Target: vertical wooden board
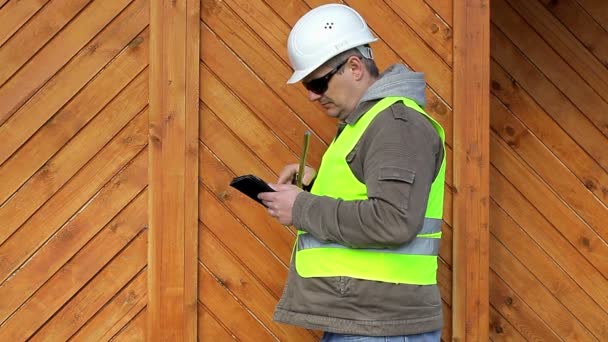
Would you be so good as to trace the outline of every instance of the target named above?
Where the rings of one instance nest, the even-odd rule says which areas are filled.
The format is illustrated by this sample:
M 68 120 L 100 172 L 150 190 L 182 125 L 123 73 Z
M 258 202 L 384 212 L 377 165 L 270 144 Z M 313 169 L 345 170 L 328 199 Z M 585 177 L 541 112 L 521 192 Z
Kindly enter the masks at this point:
M 128 10 L 124 11 L 114 19 L 115 15 L 121 11 L 127 4 L 127 0 L 117 0 L 108 2 L 95 2 L 84 11 L 77 19 L 50 42 L 13 77 L 0 88 L 0 125 L 11 115 L 58 71 L 68 63 L 72 65 L 83 63 L 78 70 L 79 74 L 73 75 L 72 87 L 80 86 L 79 78 L 90 78 L 84 67 L 97 64 L 99 59 L 108 60 L 127 44 L 120 39 L 131 39 L 134 35 L 142 30 L 147 20 L 148 9 L 144 0 L 135 0 Z M 62 90 L 69 91 L 69 83 L 60 82 Z M 94 75 L 102 66 L 97 66 Z M 105 33 L 98 36 L 100 31 Z M 65 70 L 59 74 L 66 74 Z M 108 26 L 109 21 L 113 23 Z
M 91 319 L 75 334 L 71 336 L 70 341 L 78 342 L 97 341 L 108 340 L 115 335 L 127 324 L 145 308 L 147 301 L 146 291 L 147 283 L 147 268 L 137 275 L 137 277 L 121 290 Z
M 190 0 L 174 1 L 152 1 L 150 11 L 150 109 L 149 202 L 149 220 L 150 226 L 148 256 L 148 289 L 147 334 L 150 340 L 195 340 L 197 333 L 196 315 L 197 311 L 196 291 L 197 281 L 195 274 L 197 249 L 198 168 L 199 62 L 199 23 L 200 11 L 198 1 Z
M 12 1 L 7 4 L 5 0 L 0 3 L 4 5 L 0 8 L 0 46 L 4 44 L 16 31 L 42 8 L 44 7 L 49 0 L 26 0 L 24 1 Z
M 89 0 L 59 0 L 51 2 L 37 13 L 36 17 L 31 20 L 25 25 L 4 45 L 0 41 L 0 64 L 4 66 L 0 70 L 0 85 L 4 84 L 7 79 L 12 75 L 21 67 L 46 43 L 60 30 L 84 7 L 91 1 Z
M 452 303 L 453 327 L 453 338 L 460 340 L 487 340 L 489 335 L 488 273 L 489 265 L 489 175 L 490 152 L 489 147 L 489 40 L 489 8 L 486 0 L 454 1 L 454 42 L 453 86 L 454 96 L 454 153 L 453 186 L 454 190 L 453 207 L 453 299 Z
M 8 316 L 58 270 L 67 261 L 108 223 L 126 205 L 143 189 L 146 184 L 145 153 L 141 153 L 136 160 L 104 187 L 89 205 L 65 226 L 41 249 L 28 261 L 27 266 L 22 268 L 6 281 L 0 288 L 0 295 L 3 299 L 0 303 L 0 321 L 6 320 Z
M 108 73 L 103 72 L 96 86 L 103 85 L 114 72 L 125 72 L 128 76 L 132 73 L 123 69 L 137 68 L 146 58 L 147 49 L 145 47 L 137 48 L 143 41 L 143 36 L 139 36 L 147 21 L 147 10 L 146 6 L 134 7 L 139 12 L 135 13 L 131 11 L 123 12 L 127 17 L 109 26 L 75 57 L 56 75 L 48 82 L 15 113 L 7 122 L 0 126 L 0 140 L 5 141 L 0 147 L 0 163 L 3 162 L 39 128 L 75 95 L 86 84 L 121 51 L 118 58 L 112 63 Z M 122 81 L 124 76 L 118 77 L 117 82 Z M 45 65 L 45 61 L 37 61 Z M 0 93 L 6 88 L 2 86 Z M 88 91 L 86 96 L 91 96 Z
M 546 113 L 525 90 L 520 87 L 516 80 L 512 79 L 501 66 L 493 60 L 492 65 L 492 92 L 509 110 L 515 116 L 556 156 L 568 169 L 572 171 L 589 190 L 608 207 L 608 173 L 570 136 L 552 119 L 550 114 Z M 500 116 L 500 111 L 495 113 L 493 109 L 492 115 L 496 121 L 496 116 Z M 504 129 L 510 131 L 506 126 Z
M 9 238 L 5 243 L 0 246 L 0 252 L 3 256 L 0 260 L 0 283 L 4 282 L 9 275 L 13 272 L 43 244 L 53 234 L 71 217 L 78 211 L 117 173 L 127 165 L 145 146 L 147 142 L 147 113 L 144 112 L 130 124 L 107 145 L 82 169 L 52 197 Z

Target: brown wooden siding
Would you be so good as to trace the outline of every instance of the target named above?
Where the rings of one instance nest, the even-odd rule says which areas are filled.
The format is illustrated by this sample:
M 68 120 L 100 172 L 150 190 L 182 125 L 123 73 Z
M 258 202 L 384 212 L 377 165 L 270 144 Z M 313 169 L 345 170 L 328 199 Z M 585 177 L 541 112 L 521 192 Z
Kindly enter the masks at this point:
M 231 338 L 256 341 L 260 340 L 313 341 L 318 339 L 320 332 L 311 332 L 273 323 L 271 315 L 284 285 L 295 235 L 293 230 L 282 226 L 268 216 L 265 210 L 229 187 L 230 178 L 241 174 L 252 173 L 272 182 L 285 164 L 297 162 L 304 131 L 313 130 L 309 162 L 318 167 L 321 156 L 335 132 L 335 123 L 315 104 L 309 102 L 304 87 L 284 84 L 291 74 L 285 45 L 290 28 L 308 9 L 330 1 L 226 0 L 228 1 L 201 1 L 201 36 L 200 197 L 200 256 L 199 337 L 204 338 Z M 413 1 L 390 1 L 344 1 L 363 14 L 380 41 L 374 44 L 376 58 L 381 69 L 395 62 L 402 62 L 414 69 L 427 72 L 429 112 L 447 129 L 448 161 L 451 161 L 452 131 L 452 53 L 451 2 Z M 451 334 L 451 192 L 452 168 L 449 162 L 445 217 L 439 274 L 447 325 L 444 331 L 444 339 L 449 341 Z
M 491 255 L 490 300 L 492 313 L 490 335 L 493 340 L 565 340 L 588 341 L 608 339 L 608 280 L 608 152 L 608 61 L 606 16 L 608 5 L 605 1 L 585 0 L 548 1 L 492 0 L 491 5 L 491 130 Z
M 0 0 L 0 340 L 143 340 L 147 329 L 148 278 L 147 251 L 148 230 L 149 30 L 149 2 L 145 0 Z M 602 0 L 491 0 L 490 234 L 489 313 L 491 340 L 555 340 L 600 341 L 608 339 L 608 66 L 608 3 Z M 289 28 L 308 10 L 329 0 L 202 0 L 200 13 L 199 191 L 198 336 L 201 341 L 244 340 L 315 341 L 321 333 L 272 323 L 272 312 L 282 292 L 295 232 L 276 223 L 263 209 L 227 186 L 233 176 L 252 172 L 272 182 L 283 165 L 297 161 L 304 131 L 313 130 L 309 162 L 316 167 L 335 130 L 335 123 L 307 98 L 303 87 L 284 84 L 291 73 L 285 48 Z M 380 40 L 373 45 L 380 69 L 399 61 L 427 74 L 427 109 L 447 130 L 448 167 L 439 278 L 446 323 L 442 340 L 452 339 L 452 237 L 454 192 L 453 171 L 462 161 L 454 159 L 453 64 L 454 2 L 442 0 L 343 1 L 362 13 Z
M 143 0 L 85 1 L 0 1 L 0 18 L 0 199 L 0 340 L 62 341 L 71 338 L 83 341 L 116 339 L 143 340 L 142 321 L 145 317 L 146 295 L 147 206 L 148 54 L 148 2 Z

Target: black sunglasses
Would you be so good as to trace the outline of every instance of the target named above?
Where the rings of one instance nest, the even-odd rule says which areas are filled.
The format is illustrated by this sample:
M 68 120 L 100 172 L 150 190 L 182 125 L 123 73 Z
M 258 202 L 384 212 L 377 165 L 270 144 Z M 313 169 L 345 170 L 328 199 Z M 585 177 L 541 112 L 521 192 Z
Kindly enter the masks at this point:
M 345 65 L 348 61 L 348 59 L 338 65 L 332 70 L 323 76 L 308 81 L 302 82 L 306 89 L 318 95 L 322 95 L 326 92 L 328 88 L 328 84 L 333 76 L 338 72 L 341 67 Z

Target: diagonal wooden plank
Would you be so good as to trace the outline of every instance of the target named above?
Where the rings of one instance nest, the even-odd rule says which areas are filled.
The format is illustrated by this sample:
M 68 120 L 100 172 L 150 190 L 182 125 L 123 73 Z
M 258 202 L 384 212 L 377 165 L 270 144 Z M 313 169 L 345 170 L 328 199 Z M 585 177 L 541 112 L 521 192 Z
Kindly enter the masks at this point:
M 490 339 L 493 341 L 505 340 L 512 341 L 526 341 L 526 339 L 493 307 L 490 307 Z
M 566 38 L 557 37 L 552 39 L 547 30 L 543 30 L 543 35 L 536 33 L 506 0 L 496 0 L 491 2 L 492 8 L 492 22 L 500 28 L 505 34 L 548 79 L 595 125 L 598 130 L 604 134 L 604 140 L 608 139 L 608 115 L 608 102 L 597 93 L 608 94 L 608 70 L 591 56 L 588 60 L 584 61 L 582 67 L 576 68 L 575 63 L 581 63 L 578 56 L 573 55 L 571 51 L 587 51 L 581 47 L 574 47 L 561 48 L 565 45 L 559 41 Z M 593 80 L 603 74 L 597 82 Z M 597 90 L 593 89 L 589 84 L 590 82 Z M 559 56 L 557 49 L 564 56 Z M 528 20 L 539 20 L 536 18 Z
M 208 308 L 206 308 L 199 300 L 198 305 L 198 341 L 237 341 L 237 338 L 222 326 Z
M 55 274 L 7 320 L 3 324 L 0 330 L 0 338 L 4 340 L 8 339 L 21 340 L 29 338 L 53 314 L 65 303 L 118 253 L 115 261 L 118 265 L 109 264 L 108 269 L 117 272 L 128 272 L 132 269 L 140 269 L 145 265 L 146 255 L 147 236 L 145 232 L 146 216 L 146 196 L 140 194 L 135 200 L 104 229 Z
M 141 272 L 145 265 L 145 257 L 129 258 L 118 256 L 107 265 L 68 302 L 55 314 L 31 337 L 28 341 L 66 341 L 76 332 L 119 292 L 135 278 L 134 282 L 143 282 L 145 272 Z M 142 294 L 131 292 L 131 301 L 135 301 L 135 297 Z M 108 254 L 105 250 L 104 253 L 97 253 L 96 257 L 104 257 Z M 137 252 L 145 255 L 146 251 L 144 246 Z M 143 199 L 144 205 L 141 209 L 144 213 L 147 209 Z M 106 244 L 111 245 L 112 241 L 102 241 Z M 75 262 L 82 263 L 87 261 L 80 259 Z M 102 243 L 101 241 L 90 243 Z
M 37 15 L 25 25 L 4 45 L 0 44 L 0 64 L 4 66 L 0 70 L 0 86 L 4 83 L 20 68 L 42 47 L 92 0 L 60 0 L 50 2 L 50 3 L 37 13 Z
M 0 283 L 4 282 L 24 262 L 43 245 L 48 238 L 53 234 L 77 212 L 117 173 L 126 165 L 147 145 L 147 112 L 143 112 L 135 119 L 90 161 L 63 187 L 51 198 L 0 247 Z
M 505 282 L 495 271 L 491 270 L 489 279 L 490 285 L 490 301 L 493 309 L 495 310 L 528 341 L 557 341 L 561 340 L 560 335 L 553 331 L 549 325 L 543 321 L 531 307 L 512 289 Z
M 305 131 L 310 128 L 294 116 L 292 111 L 287 104 L 276 96 L 274 91 L 267 86 L 254 72 L 245 65 L 223 44 L 219 41 L 206 25 L 201 26 L 201 37 L 206 47 L 201 49 L 201 55 L 205 65 L 216 74 L 221 76 L 222 80 L 257 116 L 262 121 L 292 150 L 294 154 L 299 154 L 301 150 L 302 138 Z M 319 165 L 321 152 L 326 149 L 326 144 L 316 135 L 312 135 L 310 143 L 310 157 L 309 162 L 313 165 Z M 205 87 L 201 87 L 201 93 L 206 91 Z
M 0 26 L 0 46 L 2 46 L 24 23 L 34 15 L 50 1 L 48 0 L 24 0 L 20 1 L 12 1 L 2 6 L 6 1 L 0 1 Z
M 0 314 L 0 321 L 4 322 L 23 302 L 37 290 L 83 246 L 105 226 L 147 185 L 146 149 L 137 158 L 100 191 L 81 212 L 48 241 L 28 262 L 26 266 L 20 269 L 0 286 Z
M 526 92 L 552 117 L 563 130 L 567 132 L 604 170 L 608 171 L 608 155 L 606 151 L 606 144 L 608 140 L 575 106 L 572 102 L 567 99 L 553 83 L 548 79 L 527 59 L 526 55 L 513 44 L 496 26 L 492 25 L 491 55 L 498 64 L 509 73 Z
M 234 296 L 220 279 L 219 279 L 204 265 L 199 263 L 199 268 L 198 275 L 200 283 L 199 290 L 199 297 L 204 305 L 215 314 L 222 325 L 226 327 L 231 335 L 236 336 L 237 340 L 250 341 L 269 341 L 278 339 L 271 332 L 256 319 L 250 311 L 244 309 L 239 301 Z
M 110 302 L 106 305 L 76 333 L 70 337 L 70 341 L 78 342 L 97 341 L 106 341 L 116 334 L 137 316 L 145 308 L 147 301 L 147 268 L 132 281 L 127 286 L 120 290 Z
M 604 0 L 576 0 L 580 5 L 585 8 L 586 11 L 608 32 L 608 9 Z
M 599 23 L 574 0 L 563 0 L 559 1 L 545 0 L 539 0 L 545 7 L 549 11 L 561 21 L 565 27 L 569 30 L 579 39 L 586 49 L 599 59 L 599 62 L 605 66 L 608 66 L 608 47 L 605 43 L 608 37 L 608 31 L 604 30 Z
M 272 317 L 272 313 L 276 304 L 276 299 L 265 289 L 256 280 L 251 273 L 242 267 L 233 255 L 228 252 L 216 236 L 203 227 L 200 231 L 200 238 L 201 244 L 199 250 L 199 258 L 203 263 L 215 276 L 221 280 L 222 284 L 234 294 L 253 315 L 275 335 L 280 340 L 313 341 L 313 335 L 304 329 L 288 325 L 284 325 L 273 322 Z
M 454 6 L 453 2 L 459 0 L 424 0 L 429 6 L 433 8 L 436 13 L 452 28 L 453 22 L 453 6 Z
M 490 148 L 493 156 L 492 163 L 506 178 L 510 180 L 513 184 L 531 204 L 535 206 L 560 233 L 604 276 L 608 280 L 608 244 L 561 200 L 551 189 L 546 186 L 544 181 L 517 157 L 496 134 L 492 133 Z
M 8 237 L 16 229 L 42 205 L 91 159 L 118 132 L 134 117 L 145 108 L 148 97 L 146 84 L 147 78 L 144 72 L 140 77 L 108 106 L 88 125 L 80 131 L 73 139 L 30 178 L 0 209 L 0 219 L 8 225 L 0 233 L 0 242 L 4 242 Z M 2 168 L 11 174 L 22 171 L 17 166 L 13 169 Z M 11 192 L 1 195 L 9 196 Z M 56 125 L 62 125 L 59 120 Z M 7 187 L 14 184 L 8 183 Z M 11 180 L 17 177 L 10 177 Z
M 317 133 L 326 144 L 330 142 L 335 134 L 335 121 L 327 116 L 316 103 L 310 102 L 306 90 L 300 85 L 287 85 L 286 81 L 291 75 L 292 70 L 289 66 L 286 45 L 288 35 L 291 28 L 276 15 L 269 6 L 262 1 L 229 0 L 224 2 L 230 7 L 222 6 L 222 2 L 218 2 L 217 6 L 203 13 L 203 19 L 241 59 L 251 67 L 255 72 L 294 112 L 298 116 Z M 239 33 L 238 40 L 228 34 L 232 29 Z M 278 115 L 288 115 L 286 112 Z
M 365 18 L 374 31 L 378 33 L 395 52 L 417 71 L 425 72 L 428 84 L 450 105 L 453 103 L 452 96 L 452 81 L 453 77 L 451 68 L 421 40 L 419 36 L 397 16 L 385 2 L 375 2 L 347 1 L 346 4 L 354 8 L 360 13 L 365 13 Z M 393 34 L 396 30 L 400 34 Z
M 125 27 L 120 26 L 129 24 L 137 26 L 138 16 L 147 23 L 147 12 L 144 0 L 137 0 L 125 11 L 120 12 L 131 0 L 118 0 L 109 2 L 97 1 L 87 8 L 64 30 L 49 43 L 14 76 L 0 88 L 0 125 L 4 122 L 27 101 L 35 92 L 46 84 L 46 89 L 51 85 L 46 82 L 68 63 L 72 65 L 79 62 L 84 64 L 78 69 L 82 74 L 83 78 L 89 79 L 86 66 L 96 65 L 101 58 L 106 61 L 115 56 L 126 44 L 119 38 L 126 36 L 130 38 L 143 29 L 141 25 L 132 33 Z M 79 77 L 73 76 L 74 87 L 80 86 Z M 116 25 L 105 26 L 112 20 Z M 68 92 L 67 84 L 61 84 Z M 101 68 L 97 67 L 93 75 Z M 140 16 L 132 14 L 140 12 Z M 106 33 L 98 35 L 100 31 Z M 121 14 L 114 19 L 117 13 Z
M 411 0 L 406 3 L 402 1 L 389 0 L 384 1 L 398 14 L 400 18 L 420 36 L 424 41 L 427 44 L 451 67 L 453 63 L 452 50 L 452 29 L 442 20 L 436 16 L 431 7 L 426 4 L 424 0 Z
M 111 87 L 112 82 L 119 84 L 125 84 L 132 79 L 134 70 L 141 70 L 147 63 L 148 45 L 143 43 L 148 32 L 139 33 L 146 23 L 136 21 L 135 25 L 125 27 L 115 26 L 96 38 L 93 43 L 105 51 L 111 51 L 113 54 L 108 55 L 97 52 L 82 53 L 45 86 L 42 90 L 5 123 L 0 126 L 0 140 L 6 142 L 0 146 L 0 164 L 7 160 L 25 141 L 62 107 L 67 103 L 114 57 L 114 52 L 122 51 L 116 59 L 109 65 L 107 70 L 93 80 L 91 87 L 86 87 L 83 95 L 73 104 L 67 106 L 75 109 L 83 105 L 82 100 L 97 103 L 95 96 L 106 98 L 94 91 L 93 87 Z M 112 32 L 114 29 L 127 31 L 119 33 Z
M 111 338 L 112 341 L 116 341 L 118 342 L 122 341 L 127 342 L 143 342 L 147 340 L 145 339 L 146 333 L 146 325 L 148 312 L 147 308 L 142 309 L 135 318 L 131 321 L 119 332 Z
M 495 168 L 491 167 L 491 179 L 492 199 L 525 231 L 573 280 L 603 308 L 608 307 L 608 300 L 603 289 L 608 287 L 608 280 L 580 253 L 589 252 L 572 245 L 528 200 Z M 574 242 L 580 245 L 582 242 Z
M 601 340 L 608 337 L 608 313 L 605 307 L 603 308 L 590 296 L 565 272 L 559 266 L 553 259 L 534 242 L 530 236 L 509 217 L 507 213 L 498 206 L 495 202 L 491 202 L 490 208 L 492 217 L 492 232 L 497 240 L 509 250 L 513 256 L 519 260 L 531 274 L 541 281 L 543 286 L 562 304 L 592 333 Z
M 506 0 L 517 12 L 560 57 L 585 81 L 589 88 L 585 90 L 584 98 L 592 109 L 598 102 L 608 102 L 608 68 L 594 57 L 576 37 L 570 32 L 569 28 L 565 26 L 537 1 Z M 573 82 L 568 71 L 561 68 L 567 64 L 557 65 L 553 67 L 561 72 L 552 71 L 552 75 L 562 76 L 556 83 Z M 596 121 L 595 116 L 589 112 L 591 118 L 600 125 L 604 123 L 608 124 L 608 120 L 604 121 Z M 568 95 L 567 86 L 563 86 L 564 92 Z M 539 55 L 548 58 L 545 52 Z M 608 32 L 602 38 L 608 38 Z M 578 106 L 586 111 L 584 106 Z M 555 76 L 550 77 L 556 80 Z M 599 95 L 599 99 L 595 99 Z M 607 128 L 604 132 L 608 132 Z
M 208 138 L 213 144 L 215 132 L 204 128 L 212 118 L 208 119 L 205 116 L 214 115 L 227 126 L 223 131 L 230 130 L 252 151 L 248 154 L 259 157 L 259 166 L 246 173 L 263 172 L 259 176 L 269 176 L 270 172 L 262 170 L 266 164 L 275 173 L 269 181 L 274 181 L 277 175 L 286 164 L 297 162 L 297 157 L 282 141 L 277 138 L 274 131 L 261 120 L 234 95 L 226 85 L 222 84 L 216 76 L 211 74 L 208 68 L 201 68 L 201 81 L 205 85 L 201 91 L 201 98 L 206 107 L 199 113 L 203 125 L 200 138 L 205 142 Z M 310 151 L 309 165 L 320 159 L 321 150 Z M 215 129 L 223 129 L 215 125 Z M 242 168 L 246 170 L 246 163 Z M 208 114 L 205 108 L 209 110 Z
M 493 254 L 491 266 L 493 271 L 499 276 L 512 288 L 520 295 L 522 300 L 532 308 L 547 324 L 551 326 L 560 337 L 566 340 L 580 341 L 587 340 L 595 340 L 596 338 L 553 296 L 549 292 L 538 279 L 534 278 L 521 262 L 514 258 L 508 249 L 495 238 L 492 234 L 490 240 L 491 247 Z
M 564 164 L 564 160 L 561 160 L 554 155 L 544 146 L 542 141 L 536 137 L 495 98 L 491 102 L 492 109 L 491 126 L 496 134 L 500 136 L 518 156 L 522 158 L 556 194 L 558 199 L 565 201 L 571 209 L 585 221 L 604 241 L 608 241 L 608 211 L 605 204 L 600 201 Z M 608 176 L 603 172 L 597 176 Z
M 492 92 L 534 135 L 538 137 L 549 150 L 558 157 L 561 162 L 568 167 L 593 194 L 603 202 L 608 207 L 608 174 L 570 135 L 553 120 L 551 115 L 543 110 L 535 100 L 521 87 L 519 83 L 510 76 L 495 60 L 491 62 Z M 516 122 L 510 128 L 517 130 Z M 501 112 L 491 113 L 500 115 Z M 503 128 L 511 132 L 509 128 Z M 516 146 L 524 148 L 524 146 Z
M 201 200 L 199 206 L 199 210 L 203 213 L 200 221 L 215 235 L 222 237 L 222 241 L 226 246 L 252 273 L 274 296 L 278 300 L 283 292 L 284 280 L 287 276 L 287 271 L 288 267 L 281 262 L 262 242 L 257 239 L 253 233 L 234 218 L 230 214 L 209 191 L 205 189 L 200 195 Z M 242 247 L 247 245 L 247 249 Z
M 205 147 L 201 146 L 199 150 L 200 154 L 200 176 L 203 184 L 246 225 L 253 231 L 255 235 L 269 247 L 275 254 L 279 256 L 285 265 L 289 264 L 290 258 L 295 237 L 295 233 L 280 224 L 274 219 L 268 215 L 264 207 L 251 200 L 229 186 L 230 181 L 236 175 L 229 170 Z

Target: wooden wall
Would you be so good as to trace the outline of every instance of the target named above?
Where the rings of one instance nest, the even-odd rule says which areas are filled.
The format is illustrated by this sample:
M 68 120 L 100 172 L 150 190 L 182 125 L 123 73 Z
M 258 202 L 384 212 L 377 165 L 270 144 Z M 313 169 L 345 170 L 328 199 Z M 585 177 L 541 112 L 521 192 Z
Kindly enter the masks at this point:
M 145 0 L 0 0 L 0 340 L 144 340 L 146 327 L 147 297 L 149 74 L 149 2 Z M 608 149 L 608 4 L 602 0 L 491 0 L 490 242 L 490 339 L 495 340 L 606 340 L 608 336 Z M 315 341 L 320 333 L 272 323 L 271 316 L 286 276 L 295 232 L 269 218 L 264 210 L 227 186 L 233 176 L 252 172 L 272 182 L 283 165 L 297 160 L 304 131 L 313 130 L 309 162 L 316 167 L 336 127 L 315 104 L 308 102 L 303 87 L 284 84 L 291 72 L 284 45 L 290 28 L 308 9 L 329 1 L 305 0 L 203 0 L 200 12 L 199 193 L 198 334 L 200 340 Z M 463 192 L 455 191 L 453 174 L 460 161 L 454 159 L 454 95 L 453 2 L 442 0 L 343 1 L 362 13 L 380 40 L 373 45 L 380 69 L 399 61 L 428 76 L 427 109 L 447 131 L 448 167 L 439 281 L 446 317 L 443 340 L 452 339 L 452 252 L 453 202 Z
M 316 168 L 328 143 L 335 134 L 336 122 L 328 118 L 316 103 L 309 102 L 303 86 L 284 84 L 291 74 L 286 48 L 288 33 L 299 17 L 311 8 L 332 1 L 290 0 L 203 0 L 201 4 L 201 88 L 200 202 L 199 336 L 210 341 L 229 339 L 260 341 L 277 339 L 288 341 L 313 341 L 318 339 L 319 333 L 272 323 L 272 313 L 282 291 L 288 268 L 295 231 L 282 226 L 268 216 L 265 210 L 228 186 L 233 176 L 252 173 L 273 182 L 285 164 L 297 162 L 304 132 L 309 129 L 314 132 L 311 142 L 309 161 Z M 379 67 L 383 69 L 395 62 L 407 63 L 412 69 L 428 72 L 427 110 L 445 127 L 447 134 L 448 158 L 444 236 L 441 246 L 440 283 L 447 323 L 443 334 L 445 340 L 451 340 L 451 276 L 452 130 L 452 1 L 388 1 L 344 1 L 362 14 L 380 40 L 373 45 Z
M 608 47 L 608 2 L 601 0 L 567 0 L 555 1 L 491 0 L 491 192 L 490 285 L 491 323 L 490 335 L 493 340 L 553 340 L 582 341 L 608 340 Z
M 85 0 L 11 1 L 1 0 L 0 5 L 0 341 L 64 341 L 71 337 L 82 342 L 113 339 L 129 341 L 143 340 L 146 318 L 146 298 L 148 87 L 148 40 L 149 6 L 146 0 L 89 1 Z

